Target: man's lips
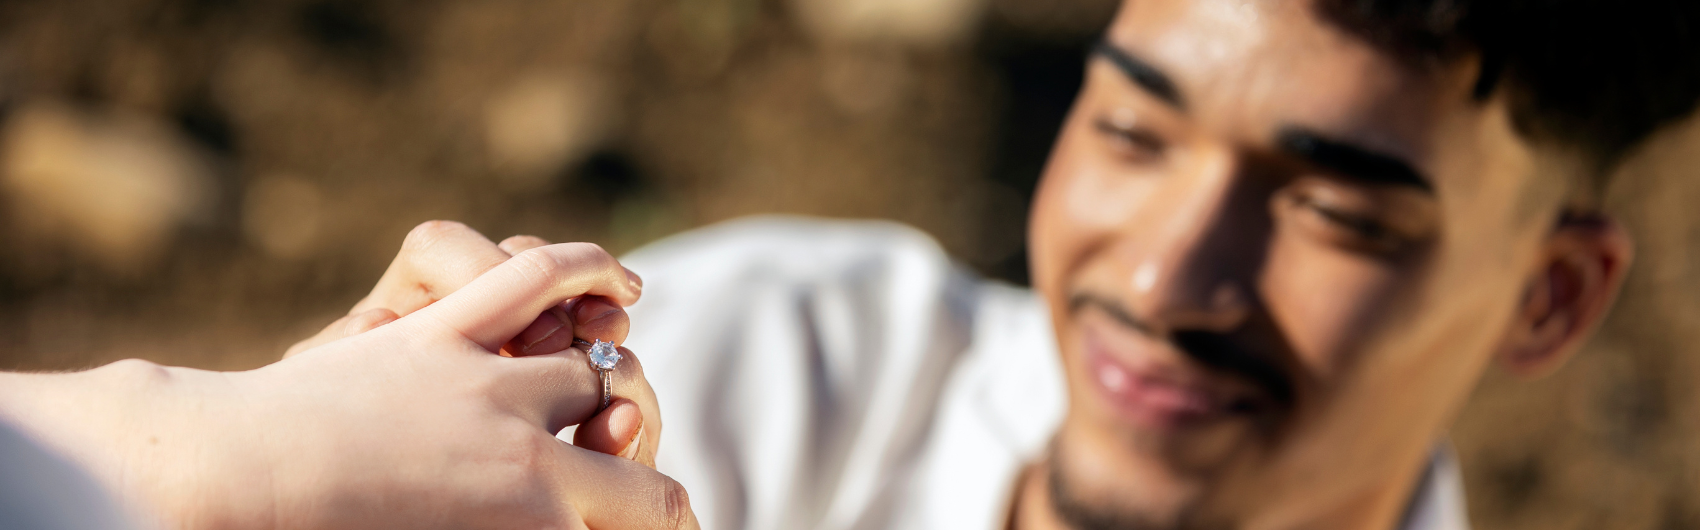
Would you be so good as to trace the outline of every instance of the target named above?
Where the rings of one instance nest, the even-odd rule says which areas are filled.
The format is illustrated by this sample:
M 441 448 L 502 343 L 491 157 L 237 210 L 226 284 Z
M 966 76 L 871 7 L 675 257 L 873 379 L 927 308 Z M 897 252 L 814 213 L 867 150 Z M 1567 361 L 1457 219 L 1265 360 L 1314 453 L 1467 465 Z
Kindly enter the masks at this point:
M 1170 431 L 1211 423 L 1249 411 L 1252 398 L 1235 387 L 1240 385 L 1215 380 L 1215 376 L 1197 373 L 1189 369 L 1165 364 L 1157 359 L 1144 358 L 1131 351 L 1116 351 L 1106 340 L 1089 329 L 1085 335 L 1085 362 L 1092 384 L 1119 415 L 1144 428 L 1162 431 Z

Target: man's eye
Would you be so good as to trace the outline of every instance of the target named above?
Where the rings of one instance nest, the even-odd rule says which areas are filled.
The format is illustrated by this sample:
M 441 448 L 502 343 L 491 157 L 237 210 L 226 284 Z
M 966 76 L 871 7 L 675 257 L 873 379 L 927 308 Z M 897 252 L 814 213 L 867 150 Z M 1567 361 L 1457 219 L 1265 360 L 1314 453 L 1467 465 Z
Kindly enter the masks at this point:
M 1389 253 L 1396 252 L 1403 244 L 1405 240 L 1386 225 L 1372 218 L 1352 213 L 1315 200 L 1309 197 L 1297 197 L 1297 205 L 1309 210 L 1344 235 L 1339 241 L 1349 246 L 1367 250 Z
M 1094 121 L 1094 127 L 1100 133 L 1106 136 L 1116 149 L 1138 161 L 1148 160 L 1162 155 L 1166 147 L 1165 142 L 1152 131 L 1129 124 L 1118 123 L 1107 117 L 1100 117 Z
M 1354 232 L 1358 235 L 1367 239 L 1377 240 L 1384 239 L 1391 236 L 1388 230 L 1382 225 L 1374 220 L 1358 216 L 1320 204 L 1312 202 L 1306 205 L 1328 220 Z

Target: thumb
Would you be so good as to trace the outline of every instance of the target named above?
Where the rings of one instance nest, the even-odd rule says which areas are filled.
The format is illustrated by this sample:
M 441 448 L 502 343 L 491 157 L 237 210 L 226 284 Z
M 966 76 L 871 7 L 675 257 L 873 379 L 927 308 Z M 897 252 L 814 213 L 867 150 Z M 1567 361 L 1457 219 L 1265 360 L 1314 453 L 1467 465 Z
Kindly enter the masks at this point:
M 573 445 L 586 449 L 638 461 L 650 467 L 655 468 L 653 452 L 642 450 L 644 434 L 643 415 L 640 407 L 637 403 L 625 398 L 618 398 L 600 413 L 578 426 L 573 437 Z

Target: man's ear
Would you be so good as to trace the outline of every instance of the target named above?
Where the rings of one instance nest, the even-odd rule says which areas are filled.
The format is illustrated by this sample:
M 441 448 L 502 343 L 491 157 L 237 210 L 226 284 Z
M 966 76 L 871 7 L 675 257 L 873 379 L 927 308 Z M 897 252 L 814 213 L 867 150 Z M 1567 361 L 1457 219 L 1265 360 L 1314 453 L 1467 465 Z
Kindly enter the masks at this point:
M 1525 377 L 1539 377 L 1558 369 L 1574 354 L 1606 315 L 1622 284 L 1633 257 L 1633 242 L 1625 230 L 1614 220 L 1602 214 L 1567 214 L 1562 216 L 1545 246 L 1543 255 L 1529 279 L 1520 309 L 1500 348 L 1499 359 L 1511 373 Z

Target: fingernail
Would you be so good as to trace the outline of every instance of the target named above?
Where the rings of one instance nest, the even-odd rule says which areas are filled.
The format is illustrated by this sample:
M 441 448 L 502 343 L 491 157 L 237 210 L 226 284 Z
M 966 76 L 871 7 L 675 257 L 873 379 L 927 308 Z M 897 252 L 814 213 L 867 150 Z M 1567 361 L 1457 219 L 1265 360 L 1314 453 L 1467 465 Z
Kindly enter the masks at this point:
M 625 269 L 630 287 L 635 291 L 641 293 L 643 286 L 642 278 L 634 272 L 629 269 Z
M 634 435 L 632 439 L 628 442 L 626 448 L 621 451 L 618 455 L 619 457 L 634 460 L 637 458 L 644 436 L 644 430 L 641 426 Z
M 396 313 L 384 308 L 376 308 L 344 317 L 345 336 L 357 335 L 374 329 L 397 319 Z
M 588 319 L 583 319 L 583 323 L 591 323 L 600 319 L 609 318 L 609 316 L 614 316 L 614 314 L 621 313 L 621 307 L 599 307 L 603 311 L 599 311 Z M 579 316 L 583 316 L 582 312 Z
M 541 315 L 520 334 L 517 341 L 522 345 L 521 354 L 531 354 L 533 347 L 549 338 L 564 327 L 564 322 L 552 312 L 548 312 Z
M 623 310 L 614 304 L 600 303 L 596 304 L 582 304 L 578 309 L 575 321 L 582 325 L 589 324 L 619 313 Z

